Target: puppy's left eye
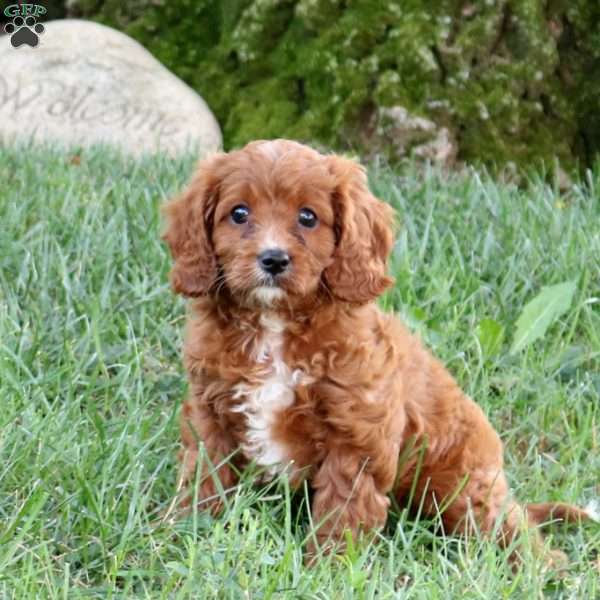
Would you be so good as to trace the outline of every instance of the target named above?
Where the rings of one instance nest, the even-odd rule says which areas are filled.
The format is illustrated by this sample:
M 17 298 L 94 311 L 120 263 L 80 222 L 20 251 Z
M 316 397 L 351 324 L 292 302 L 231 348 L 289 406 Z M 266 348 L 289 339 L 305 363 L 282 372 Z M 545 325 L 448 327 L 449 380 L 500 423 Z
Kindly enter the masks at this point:
M 230 215 L 234 223 L 239 224 L 247 223 L 250 211 L 246 205 L 241 204 L 235 206 L 231 211 Z
M 301 226 L 308 228 L 313 228 L 318 224 L 318 219 L 315 213 L 310 209 L 306 208 L 302 208 L 299 212 L 298 217 L 298 221 Z

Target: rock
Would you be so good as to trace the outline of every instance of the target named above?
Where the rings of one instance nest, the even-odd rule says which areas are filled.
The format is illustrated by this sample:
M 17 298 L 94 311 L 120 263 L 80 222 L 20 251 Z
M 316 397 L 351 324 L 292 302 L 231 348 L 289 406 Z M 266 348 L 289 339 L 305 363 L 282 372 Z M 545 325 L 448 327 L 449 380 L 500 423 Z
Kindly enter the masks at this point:
M 113 29 L 96 23 L 74 19 L 45 22 L 37 46 L 24 45 L 16 48 L 10 42 L 11 35 L 0 36 L 0 136 L 2 140 L 24 139 L 54 141 L 66 145 L 87 145 L 104 141 L 120 146 L 124 151 L 136 155 L 163 151 L 173 156 L 191 148 L 203 155 L 220 149 L 222 141 L 220 128 L 212 113 L 200 96 L 170 72 L 136 41 Z

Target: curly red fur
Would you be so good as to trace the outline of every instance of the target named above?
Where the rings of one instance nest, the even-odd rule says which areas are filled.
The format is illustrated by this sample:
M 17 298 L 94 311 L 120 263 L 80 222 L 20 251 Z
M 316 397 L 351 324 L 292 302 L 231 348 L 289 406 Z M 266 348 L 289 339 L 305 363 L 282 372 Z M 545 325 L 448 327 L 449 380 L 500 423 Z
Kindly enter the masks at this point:
M 443 506 L 442 519 L 448 530 L 477 528 L 489 534 L 504 514 L 498 535 L 500 543 L 510 543 L 528 515 L 510 496 L 503 469 L 503 444 L 479 407 L 463 393 L 449 373 L 396 318 L 381 311 L 373 301 L 391 282 L 384 272 L 392 246 L 392 209 L 369 193 L 364 170 L 354 162 L 337 156 L 326 156 L 292 141 L 253 142 L 243 149 L 205 160 L 184 195 L 165 206 L 169 224 L 165 237 L 175 260 L 171 277 L 175 291 L 194 298 L 183 352 L 191 388 L 182 412 L 182 483 L 194 480 L 200 443 L 217 472 L 203 476 L 197 495 L 203 506 L 218 507 L 218 480 L 225 490 L 235 484 L 238 470 L 254 459 L 270 475 L 287 468 L 295 485 L 307 478 L 314 491 L 312 510 L 319 543 L 341 540 L 347 528 L 354 534 L 385 525 L 390 493 L 405 504 L 415 483 L 413 499 L 430 515 Z M 275 279 L 268 279 L 257 265 L 257 257 L 264 248 L 275 246 L 288 252 L 291 267 Z M 566 518 L 586 517 L 586 512 L 567 505 L 533 505 L 529 519 L 533 524 L 556 511 Z M 309 229 L 298 224 L 298 210 L 308 207 L 318 216 L 318 226 Z M 230 211 L 240 203 L 249 208 L 248 222 L 236 225 Z M 536 545 L 542 547 L 538 532 L 534 532 Z

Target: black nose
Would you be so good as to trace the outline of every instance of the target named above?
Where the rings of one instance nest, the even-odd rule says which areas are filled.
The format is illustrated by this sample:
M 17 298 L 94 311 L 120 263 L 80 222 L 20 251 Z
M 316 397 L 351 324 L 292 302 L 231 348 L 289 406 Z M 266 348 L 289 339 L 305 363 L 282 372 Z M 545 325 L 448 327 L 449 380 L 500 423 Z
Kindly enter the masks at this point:
M 264 271 L 272 275 L 276 275 L 281 273 L 286 270 L 290 262 L 290 258 L 287 253 L 280 249 L 268 249 L 259 254 L 257 258 L 259 264 Z

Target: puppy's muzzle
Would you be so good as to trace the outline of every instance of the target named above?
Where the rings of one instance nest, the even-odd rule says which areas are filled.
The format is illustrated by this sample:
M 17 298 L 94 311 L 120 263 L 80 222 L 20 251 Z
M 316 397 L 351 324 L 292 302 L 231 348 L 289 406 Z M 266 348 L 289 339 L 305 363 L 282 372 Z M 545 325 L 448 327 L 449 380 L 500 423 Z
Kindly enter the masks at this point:
M 287 270 L 291 261 L 289 255 L 284 251 L 278 248 L 268 249 L 260 253 L 257 258 L 258 264 L 262 270 L 272 276 L 279 275 Z

